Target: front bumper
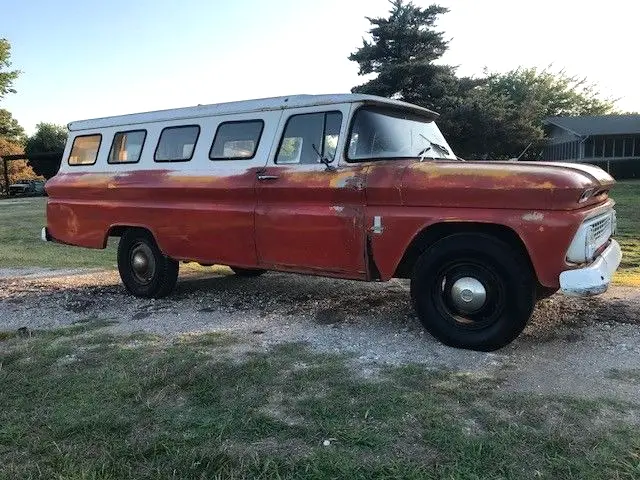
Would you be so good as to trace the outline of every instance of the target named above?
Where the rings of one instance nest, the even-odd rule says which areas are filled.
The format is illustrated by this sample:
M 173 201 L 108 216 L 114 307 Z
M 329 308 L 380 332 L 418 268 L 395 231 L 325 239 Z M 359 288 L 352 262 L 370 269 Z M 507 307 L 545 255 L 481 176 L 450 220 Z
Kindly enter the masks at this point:
M 562 293 L 572 296 L 586 296 L 597 295 L 605 292 L 610 284 L 613 275 L 621 262 L 622 254 L 620 246 L 616 241 L 612 239 L 609 245 L 593 263 L 586 267 L 565 271 L 560 274 L 560 289 Z

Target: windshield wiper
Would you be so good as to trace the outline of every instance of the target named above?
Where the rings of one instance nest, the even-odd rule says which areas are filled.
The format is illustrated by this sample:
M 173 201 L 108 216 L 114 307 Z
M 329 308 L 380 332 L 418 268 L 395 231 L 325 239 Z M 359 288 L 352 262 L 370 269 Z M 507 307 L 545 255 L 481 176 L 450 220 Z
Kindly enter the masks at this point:
M 424 158 L 425 158 L 428 151 L 432 149 L 432 147 L 430 146 L 428 146 L 418 153 L 418 155 L 420 158 L 420 162 L 423 162 Z M 434 159 L 434 157 L 430 157 L 433 159 Z
M 439 144 L 432 142 L 430 142 L 432 146 L 436 147 L 438 149 L 444 153 L 446 155 L 450 155 L 450 151 L 445 147 Z
M 421 133 L 419 133 L 420 136 L 429 143 L 429 146 L 422 150 L 422 151 L 417 155 L 421 157 L 420 160 L 422 162 L 425 156 L 426 152 L 430 150 L 433 146 L 434 147 L 438 150 L 446 155 L 450 155 L 451 154 L 449 150 L 445 147 L 444 146 L 439 144 L 432 141 Z M 430 157 L 434 159 L 436 158 L 434 157 Z

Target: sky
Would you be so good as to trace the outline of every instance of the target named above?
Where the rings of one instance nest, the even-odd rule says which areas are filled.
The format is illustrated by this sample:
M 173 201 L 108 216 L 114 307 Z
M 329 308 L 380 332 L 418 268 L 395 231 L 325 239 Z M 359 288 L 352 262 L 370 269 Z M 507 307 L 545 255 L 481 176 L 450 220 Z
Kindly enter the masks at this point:
M 0 35 L 11 42 L 13 67 L 23 72 L 14 85 L 19 93 L 6 96 L 1 102 L 30 134 L 38 122 L 65 124 L 74 120 L 235 100 L 304 93 L 342 93 L 363 82 L 356 64 L 346 58 L 360 46 L 370 25 L 365 17 L 386 16 L 390 6 L 387 0 L 108 0 L 0 0 Z M 458 74 L 481 76 L 484 70 L 502 73 L 521 66 L 547 67 L 584 77 L 597 84 L 602 95 L 618 99 L 617 107 L 624 111 L 640 111 L 640 91 L 637 87 L 640 64 L 636 59 L 639 36 L 640 2 L 633 0 L 481 0 L 439 0 L 439 4 L 450 9 L 436 24 L 451 43 L 441 62 L 458 66 Z M 427 6 L 435 1 L 414 0 L 415 5 Z

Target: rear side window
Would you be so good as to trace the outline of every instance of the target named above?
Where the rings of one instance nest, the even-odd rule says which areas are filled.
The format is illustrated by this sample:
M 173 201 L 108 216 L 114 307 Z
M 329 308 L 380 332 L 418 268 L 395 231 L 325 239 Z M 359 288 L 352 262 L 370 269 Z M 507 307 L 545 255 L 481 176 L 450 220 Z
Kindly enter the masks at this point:
M 68 162 L 71 165 L 91 165 L 95 164 L 100 146 L 102 137 L 99 133 L 94 135 L 84 135 L 75 137 L 73 143 Z
M 136 130 L 134 131 L 119 132 L 115 134 L 108 158 L 108 163 L 112 164 L 117 163 L 137 163 L 140 159 L 146 136 L 146 130 Z
M 196 125 L 190 125 L 188 126 L 168 127 L 163 129 L 155 152 L 155 161 L 159 162 L 168 161 L 189 161 L 193 156 L 195 147 L 200 131 L 200 127 Z
M 210 152 L 209 156 L 211 160 L 233 160 L 250 159 L 254 157 L 260 140 L 264 125 L 263 120 L 252 120 L 250 121 L 228 122 L 220 124 L 217 130 Z

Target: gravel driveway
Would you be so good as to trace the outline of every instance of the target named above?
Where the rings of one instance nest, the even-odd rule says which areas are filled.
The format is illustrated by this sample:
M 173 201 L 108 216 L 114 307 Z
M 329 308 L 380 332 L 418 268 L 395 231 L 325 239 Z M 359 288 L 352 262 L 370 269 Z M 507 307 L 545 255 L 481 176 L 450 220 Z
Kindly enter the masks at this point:
M 129 296 L 121 285 L 116 272 L 91 272 L 0 269 L 0 330 L 52 328 L 91 318 L 112 319 L 119 322 L 110 328 L 118 332 L 144 331 L 164 335 L 200 332 L 228 332 L 241 339 L 244 351 L 263 350 L 281 342 L 305 342 L 318 351 L 347 353 L 353 357 L 354 368 L 359 368 L 363 375 L 374 375 L 380 365 L 416 363 L 480 375 L 500 376 L 500 388 L 539 394 L 569 394 L 588 397 L 606 397 L 640 403 L 640 289 L 614 287 L 604 296 L 588 299 L 572 299 L 558 295 L 540 303 L 529 326 L 517 341 L 497 352 L 483 353 L 458 350 L 443 346 L 422 329 L 410 306 L 407 282 L 398 280 L 380 284 L 272 273 L 251 280 L 227 274 L 194 272 L 183 273 L 174 295 L 162 300 L 144 300 Z

